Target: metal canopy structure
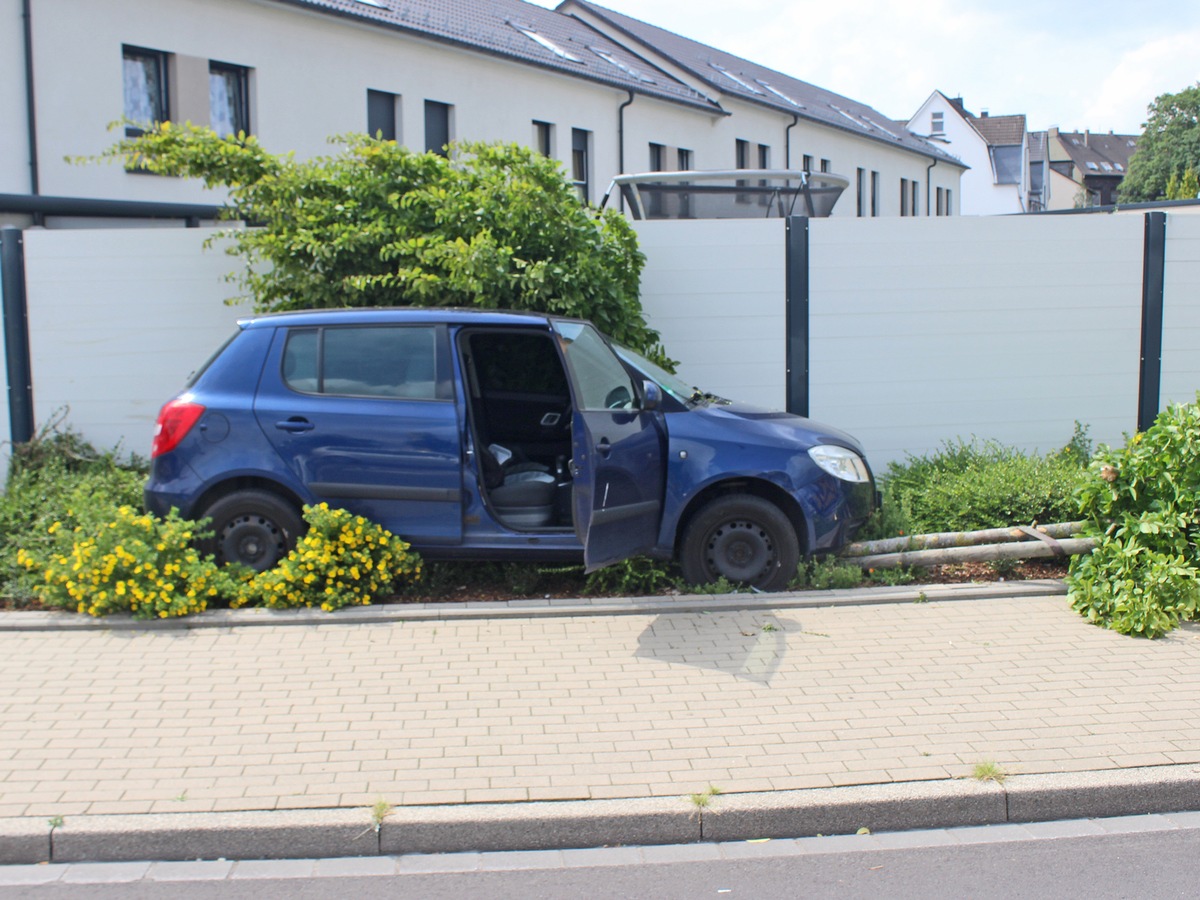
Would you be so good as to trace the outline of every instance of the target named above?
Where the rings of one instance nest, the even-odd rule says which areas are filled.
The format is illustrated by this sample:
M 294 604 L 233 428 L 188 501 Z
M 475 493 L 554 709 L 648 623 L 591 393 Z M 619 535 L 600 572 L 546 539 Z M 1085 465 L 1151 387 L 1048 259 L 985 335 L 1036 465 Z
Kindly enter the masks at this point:
M 660 172 L 618 175 L 613 181 L 601 204 L 602 209 L 616 188 L 634 219 L 696 219 L 777 218 L 795 216 L 828 217 L 842 193 L 849 185 L 849 180 L 841 175 L 777 169 L 734 169 L 719 170 Z

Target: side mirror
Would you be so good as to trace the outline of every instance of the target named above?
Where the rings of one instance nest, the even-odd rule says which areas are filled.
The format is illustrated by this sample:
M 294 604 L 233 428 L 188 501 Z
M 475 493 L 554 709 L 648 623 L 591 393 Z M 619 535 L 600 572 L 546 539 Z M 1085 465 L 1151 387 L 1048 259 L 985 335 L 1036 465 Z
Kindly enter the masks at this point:
M 649 380 L 644 380 L 642 384 L 643 396 L 643 410 L 650 411 L 656 410 L 661 407 L 662 399 L 662 388 L 656 383 Z

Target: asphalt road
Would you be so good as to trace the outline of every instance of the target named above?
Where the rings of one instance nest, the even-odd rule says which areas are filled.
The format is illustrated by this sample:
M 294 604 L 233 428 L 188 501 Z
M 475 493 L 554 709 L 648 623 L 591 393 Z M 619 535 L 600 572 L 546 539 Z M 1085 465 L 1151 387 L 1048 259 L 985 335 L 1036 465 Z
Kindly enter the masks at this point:
M 805 841 L 594 850 L 591 865 L 550 864 L 549 854 L 487 854 L 488 871 L 479 871 L 480 854 L 419 857 L 419 868 L 404 874 L 379 874 L 381 859 L 320 861 L 326 873 L 304 877 L 257 877 L 271 871 L 269 864 L 225 863 L 183 880 L 153 880 L 153 868 L 137 880 L 126 880 L 132 870 L 119 864 L 62 866 L 59 881 L 48 884 L 13 884 L 17 867 L 0 868 L 0 898 L 35 897 L 80 900 L 159 898 L 356 898 L 397 897 L 538 900 L 542 898 L 649 898 L 671 900 L 802 897 L 988 900 L 995 898 L 1189 898 L 1197 896 L 1200 879 L 1200 826 L 1165 828 L 1159 816 L 1110 820 L 1101 834 L 1094 820 L 1033 826 L 1003 826 L 989 830 L 962 829 L 880 835 L 874 841 L 845 837 L 818 838 Z M 638 854 L 642 861 L 625 862 Z

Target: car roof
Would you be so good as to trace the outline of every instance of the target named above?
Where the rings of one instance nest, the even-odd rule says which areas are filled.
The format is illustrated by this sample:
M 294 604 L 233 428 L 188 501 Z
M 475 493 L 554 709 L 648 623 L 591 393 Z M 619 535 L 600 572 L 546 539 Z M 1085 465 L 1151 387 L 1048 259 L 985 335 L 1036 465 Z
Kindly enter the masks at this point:
M 381 308 L 364 308 L 308 310 L 261 314 L 238 319 L 238 327 L 245 329 L 283 325 L 294 326 L 393 324 L 443 324 L 519 326 L 540 325 L 548 327 L 552 320 L 559 318 L 529 311 L 449 308 L 393 307 Z

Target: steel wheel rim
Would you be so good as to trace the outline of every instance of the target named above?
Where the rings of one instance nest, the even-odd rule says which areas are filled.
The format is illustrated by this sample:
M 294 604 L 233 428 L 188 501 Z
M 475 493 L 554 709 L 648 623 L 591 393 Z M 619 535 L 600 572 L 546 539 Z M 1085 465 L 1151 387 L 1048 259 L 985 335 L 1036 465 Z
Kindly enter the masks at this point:
M 285 555 L 285 540 L 282 530 L 268 517 L 255 514 L 244 514 L 230 521 L 221 532 L 220 547 L 223 560 L 240 563 L 260 571 L 271 566 Z
M 758 523 L 744 519 L 736 519 L 722 523 L 711 530 L 706 543 L 705 566 L 713 577 L 723 577 L 731 581 L 754 584 L 768 574 L 778 562 L 778 555 L 769 531 Z

